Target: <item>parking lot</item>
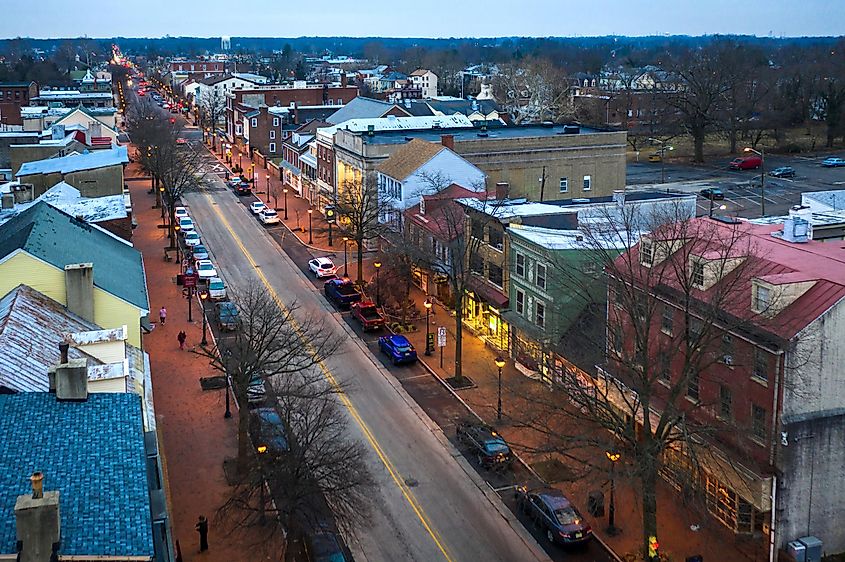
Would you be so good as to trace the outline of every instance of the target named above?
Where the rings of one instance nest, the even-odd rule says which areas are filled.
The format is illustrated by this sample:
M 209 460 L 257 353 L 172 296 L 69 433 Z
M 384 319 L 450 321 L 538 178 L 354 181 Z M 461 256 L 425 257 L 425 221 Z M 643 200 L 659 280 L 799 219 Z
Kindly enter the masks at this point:
M 627 189 L 668 189 L 681 192 L 696 193 L 705 188 L 718 188 L 725 194 L 725 200 L 714 202 L 718 213 L 749 218 L 761 217 L 761 170 L 734 171 L 727 168 L 730 157 L 698 165 L 667 161 L 661 171 L 662 163 L 638 162 L 629 163 L 627 167 Z M 822 154 L 814 156 L 800 156 L 766 155 L 765 172 L 781 166 L 792 166 L 796 172 L 795 178 L 775 178 L 765 175 L 765 215 L 785 215 L 791 206 L 801 203 L 801 192 L 845 189 L 845 168 L 826 168 L 821 166 L 821 161 L 832 154 Z M 710 201 L 699 196 L 698 214 L 703 215 L 709 212 Z M 726 208 L 722 211 L 717 208 L 724 204 Z M 664 175 L 665 182 L 661 183 L 661 172 Z

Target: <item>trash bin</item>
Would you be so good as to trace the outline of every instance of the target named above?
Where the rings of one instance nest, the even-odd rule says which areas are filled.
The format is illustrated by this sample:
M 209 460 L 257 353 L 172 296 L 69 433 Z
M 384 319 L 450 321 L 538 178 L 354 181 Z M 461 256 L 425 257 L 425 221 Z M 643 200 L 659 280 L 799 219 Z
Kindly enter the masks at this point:
M 600 490 L 595 490 L 588 493 L 588 512 L 595 517 L 603 517 L 605 512 L 604 509 L 604 493 Z
M 184 274 L 177 274 L 176 279 L 176 283 L 179 287 L 180 286 L 184 285 Z

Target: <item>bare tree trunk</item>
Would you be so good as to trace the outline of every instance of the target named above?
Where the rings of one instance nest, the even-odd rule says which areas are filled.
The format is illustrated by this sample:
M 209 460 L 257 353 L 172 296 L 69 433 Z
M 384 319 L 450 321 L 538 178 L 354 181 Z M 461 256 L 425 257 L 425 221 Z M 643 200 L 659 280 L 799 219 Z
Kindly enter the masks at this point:
M 363 282 L 363 240 L 359 239 L 357 242 L 357 284 L 361 285 Z
M 242 475 L 247 473 L 251 444 L 248 431 L 249 419 L 249 409 L 246 407 L 240 407 L 238 410 L 238 454 L 237 461 L 238 473 Z
M 704 130 L 695 130 L 692 132 L 694 143 L 694 162 L 699 163 L 704 163 L 704 152 L 705 134 Z
M 462 334 L 463 328 L 462 324 L 463 312 L 462 308 L 464 297 L 462 291 L 455 291 L 455 314 L 456 329 L 455 342 L 455 363 L 454 378 L 457 383 L 461 382 L 463 378 L 462 371 Z
M 644 558 L 648 560 L 647 555 L 648 551 L 649 537 L 653 536 L 657 537 L 657 502 L 656 498 L 657 476 L 657 460 L 652 458 L 650 453 L 646 453 L 647 457 L 640 461 L 641 480 L 642 486 L 643 531 L 643 546 Z

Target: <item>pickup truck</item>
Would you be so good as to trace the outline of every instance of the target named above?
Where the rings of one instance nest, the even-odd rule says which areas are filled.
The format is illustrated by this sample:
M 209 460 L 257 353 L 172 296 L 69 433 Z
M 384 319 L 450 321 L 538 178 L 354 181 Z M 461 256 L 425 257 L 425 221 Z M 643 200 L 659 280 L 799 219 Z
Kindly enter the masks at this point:
M 235 305 L 231 302 L 219 302 L 216 306 L 218 324 L 221 331 L 233 331 L 237 329 L 238 325 L 238 311 Z
M 352 310 L 353 317 L 360 322 L 364 331 L 375 330 L 382 328 L 385 324 L 385 319 L 373 301 L 362 301 L 353 305 Z
M 352 304 L 361 300 L 361 294 L 350 279 L 345 278 L 343 279 L 336 278 L 325 281 L 324 290 L 326 296 L 330 301 L 334 302 L 337 307 L 343 309 L 349 308 Z

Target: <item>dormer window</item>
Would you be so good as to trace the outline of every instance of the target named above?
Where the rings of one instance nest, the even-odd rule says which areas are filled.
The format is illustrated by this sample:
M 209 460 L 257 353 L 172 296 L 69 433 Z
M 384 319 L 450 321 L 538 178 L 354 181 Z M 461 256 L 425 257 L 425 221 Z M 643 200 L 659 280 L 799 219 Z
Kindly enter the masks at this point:
M 640 250 L 639 254 L 640 258 L 640 264 L 644 266 L 651 267 L 654 263 L 654 242 L 650 240 L 642 240 L 640 246 Z
M 705 264 L 702 262 L 697 260 L 693 260 L 691 264 L 691 280 L 692 286 L 700 289 L 704 289 L 705 279 Z
M 766 312 L 770 307 L 772 303 L 771 298 L 771 289 L 755 282 L 754 287 L 754 296 L 753 294 L 754 308 L 755 312 Z

